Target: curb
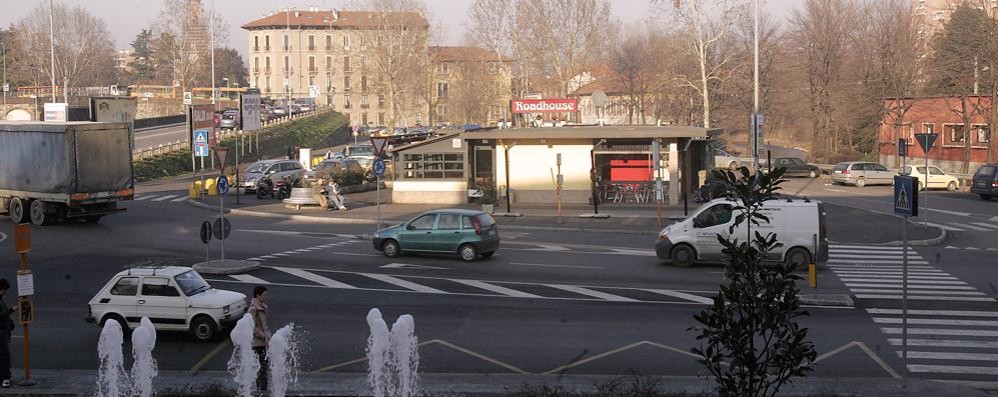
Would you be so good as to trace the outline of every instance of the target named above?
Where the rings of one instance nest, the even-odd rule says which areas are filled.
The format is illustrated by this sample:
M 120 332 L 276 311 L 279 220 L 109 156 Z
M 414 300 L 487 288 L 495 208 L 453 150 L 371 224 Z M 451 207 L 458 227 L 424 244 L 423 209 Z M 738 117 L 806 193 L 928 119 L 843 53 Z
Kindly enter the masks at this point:
M 800 305 L 819 306 L 851 307 L 856 307 L 852 297 L 848 294 L 799 294 Z
M 948 237 L 948 233 L 946 229 L 935 227 L 941 231 L 939 236 L 930 239 L 916 240 L 910 240 L 906 243 L 910 246 L 929 246 L 941 244 Z M 885 243 L 879 244 L 885 246 L 903 246 L 905 242 L 901 241 L 893 241 Z M 909 222 L 914 223 L 913 221 L 909 220 Z
M 186 203 L 197 208 L 212 210 L 218 209 L 217 207 L 199 202 L 193 199 L 187 198 Z M 230 213 L 232 210 L 228 208 L 224 209 L 224 213 Z
M 213 260 L 206 262 L 200 262 L 193 265 L 192 268 L 201 274 L 224 275 L 241 274 L 260 268 L 260 263 L 255 261 L 235 260 Z

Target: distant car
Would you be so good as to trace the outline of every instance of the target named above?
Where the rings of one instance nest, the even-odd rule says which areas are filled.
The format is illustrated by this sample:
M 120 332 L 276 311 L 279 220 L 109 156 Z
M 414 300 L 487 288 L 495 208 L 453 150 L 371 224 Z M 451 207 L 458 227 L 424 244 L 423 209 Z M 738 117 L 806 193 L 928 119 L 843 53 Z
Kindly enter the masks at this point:
M 929 189 L 945 189 L 949 191 L 956 191 L 960 181 L 955 177 L 947 174 L 937 167 L 933 166 L 928 166 L 928 175 L 926 175 L 926 166 L 905 166 L 900 169 L 898 174 L 910 176 L 918 178 L 918 190 Z M 928 177 L 928 183 L 925 182 Z
M 300 103 L 296 105 L 298 106 L 300 111 L 303 112 L 308 112 L 312 110 L 312 105 L 311 105 L 307 103 Z
M 443 253 L 456 254 L 466 262 L 476 261 L 479 257 L 490 258 L 500 246 L 500 241 L 498 227 L 495 221 L 490 215 L 480 211 L 459 209 L 440 209 L 425 212 L 402 224 L 379 230 L 375 233 L 372 241 L 375 249 L 383 252 L 385 256 L 392 258 L 408 252 Z
M 782 167 L 786 168 L 785 176 L 789 177 L 794 176 L 802 177 L 817 178 L 821 173 L 820 169 L 816 166 L 809 164 L 798 158 L 790 157 L 785 157 L 781 158 L 776 158 L 772 160 L 772 168 L 777 168 Z
M 221 117 L 218 128 L 223 129 L 237 129 L 238 125 L 237 115 L 229 113 L 224 113 Z
M 142 317 L 148 317 L 157 330 L 188 331 L 199 341 L 209 341 L 215 338 L 221 330 L 237 322 L 247 310 L 246 296 L 241 293 L 213 288 L 191 267 L 165 266 L 132 268 L 119 272 L 108 281 L 89 302 L 89 312 L 85 320 L 102 326 L 108 321 L 117 321 L 125 332 L 138 326 Z
M 301 108 L 301 106 L 294 104 L 293 103 L 290 107 L 292 116 L 293 115 L 299 114 L 303 112 Z
M 983 200 L 990 200 L 991 197 L 998 196 L 998 164 L 987 164 L 978 168 L 973 177 L 973 182 L 970 192 L 980 195 Z
M 352 159 L 340 159 L 329 159 L 321 161 L 320 163 L 313 167 L 313 170 L 305 172 L 304 179 L 315 179 L 317 173 L 322 172 L 345 172 L 349 171 L 359 173 L 365 173 L 366 171 L 359 161 Z
M 274 106 L 271 108 L 274 116 L 277 117 L 283 117 L 288 115 L 288 110 L 287 106 Z
M 305 170 L 297 160 L 262 160 L 253 164 L 247 169 L 242 181 L 242 186 L 248 193 L 256 191 L 256 185 L 259 179 L 266 175 L 271 177 L 275 182 L 287 176 L 291 178 L 292 180 L 304 176 Z
M 841 162 L 836 164 L 832 171 L 831 178 L 834 183 L 854 185 L 858 187 L 863 187 L 867 185 L 882 184 L 891 185 L 893 181 L 894 174 L 881 164 L 870 162 Z

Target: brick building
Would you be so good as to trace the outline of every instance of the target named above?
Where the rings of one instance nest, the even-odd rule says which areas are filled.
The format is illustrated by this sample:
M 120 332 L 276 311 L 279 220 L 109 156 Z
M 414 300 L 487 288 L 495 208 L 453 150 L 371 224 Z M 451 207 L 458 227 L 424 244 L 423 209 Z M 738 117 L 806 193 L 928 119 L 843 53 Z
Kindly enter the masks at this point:
M 995 153 L 988 116 L 992 115 L 991 98 L 987 96 L 967 96 L 966 107 L 959 96 L 932 97 L 895 99 L 884 99 L 885 109 L 897 109 L 903 107 L 908 107 L 901 126 L 897 110 L 888 112 L 881 123 L 878 140 L 880 159 L 881 163 L 889 167 L 897 167 L 900 163 L 897 153 L 898 138 L 908 138 L 908 156 L 921 162 L 925 155 L 914 139 L 915 133 L 933 133 L 938 134 L 936 141 L 928 156 L 929 163 L 936 165 L 948 172 L 963 173 L 964 157 L 968 144 L 970 152 L 969 172 L 973 172 L 979 165 L 990 162 L 998 162 L 998 157 Z M 965 113 L 969 118 L 969 128 L 965 130 Z

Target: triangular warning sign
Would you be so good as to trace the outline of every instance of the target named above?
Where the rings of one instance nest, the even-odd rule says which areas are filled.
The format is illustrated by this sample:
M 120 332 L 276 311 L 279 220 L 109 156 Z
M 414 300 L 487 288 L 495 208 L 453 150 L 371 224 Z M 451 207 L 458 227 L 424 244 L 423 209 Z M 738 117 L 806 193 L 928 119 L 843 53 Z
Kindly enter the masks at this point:
M 387 137 L 373 137 L 373 135 L 370 139 L 373 147 L 373 151 L 376 156 L 381 156 L 387 143 L 388 139 Z
M 199 131 L 195 133 L 195 143 L 203 144 L 207 144 L 207 139 L 205 131 Z
M 226 164 L 225 160 L 226 160 L 228 148 L 224 147 L 214 147 L 214 151 L 219 162 L 221 171 L 224 172 Z
M 908 195 L 903 185 L 898 188 L 898 196 L 896 202 L 896 207 L 901 210 L 910 211 L 912 207 L 910 202 L 908 198 Z

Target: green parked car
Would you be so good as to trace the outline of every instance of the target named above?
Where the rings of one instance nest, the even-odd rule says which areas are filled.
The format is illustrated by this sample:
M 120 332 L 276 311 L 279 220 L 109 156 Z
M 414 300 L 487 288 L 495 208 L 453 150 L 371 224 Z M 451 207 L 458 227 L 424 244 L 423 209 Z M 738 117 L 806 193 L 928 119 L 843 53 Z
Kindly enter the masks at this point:
M 490 215 L 480 211 L 457 209 L 442 209 L 425 212 L 402 224 L 379 230 L 374 234 L 373 243 L 374 248 L 381 251 L 388 257 L 396 257 L 407 252 L 445 253 L 456 254 L 463 260 L 469 262 L 476 260 L 479 256 L 487 258 L 492 256 L 499 247 L 500 239 L 496 222 Z

